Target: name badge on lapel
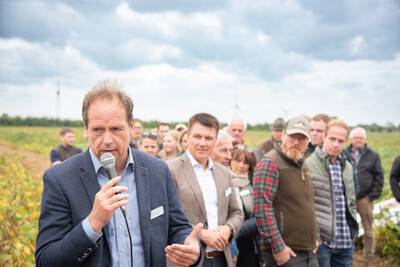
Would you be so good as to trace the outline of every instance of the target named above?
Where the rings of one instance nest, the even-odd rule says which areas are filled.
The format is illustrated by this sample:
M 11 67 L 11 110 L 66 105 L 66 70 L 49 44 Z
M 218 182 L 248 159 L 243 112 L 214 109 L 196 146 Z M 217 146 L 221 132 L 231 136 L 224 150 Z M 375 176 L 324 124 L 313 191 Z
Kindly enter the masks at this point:
M 230 186 L 225 192 L 225 196 L 228 197 L 232 192 L 232 190 Z
M 160 206 L 152 210 L 151 211 L 151 220 L 163 214 L 164 214 L 164 210 L 163 206 Z
M 240 196 L 242 196 L 242 197 L 250 194 L 250 190 L 246 189 L 247 190 L 240 191 Z

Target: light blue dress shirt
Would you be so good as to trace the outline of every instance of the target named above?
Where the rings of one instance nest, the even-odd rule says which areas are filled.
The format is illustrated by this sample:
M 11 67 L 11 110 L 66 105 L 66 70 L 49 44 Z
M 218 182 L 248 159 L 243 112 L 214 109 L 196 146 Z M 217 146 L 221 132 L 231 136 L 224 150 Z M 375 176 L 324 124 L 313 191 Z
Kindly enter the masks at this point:
M 129 153 L 128 159 L 125 167 L 123 171 L 119 176 L 121 176 L 121 180 L 118 184 L 128 187 L 128 191 L 124 192 L 129 194 L 128 203 L 125 207 L 126 209 L 127 219 L 132 238 L 133 246 L 133 266 L 138 267 L 144 267 L 144 255 L 139 217 L 139 211 L 137 197 L 137 191 L 134 170 L 134 164 L 131 149 L 128 149 Z M 120 209 L 116 209 L 112 218 L 108 224 L 109 234 L 109 243 L 113 267 L 123 267 L 130 266 L 130 253 L 129 236 L 124 217 Z M 89 149 L 95 172 L 96 173 L 98 182 L 101 188 L 109 181 L 108 177 L 105 170 L 102 166 L 100 161 L 93 153 L 90 148 Z M 94 232 L 87 217 L 82 223 L 84 230 L 90 239 L 95 243 L 102 235 L 102 233 L 98 234 Z

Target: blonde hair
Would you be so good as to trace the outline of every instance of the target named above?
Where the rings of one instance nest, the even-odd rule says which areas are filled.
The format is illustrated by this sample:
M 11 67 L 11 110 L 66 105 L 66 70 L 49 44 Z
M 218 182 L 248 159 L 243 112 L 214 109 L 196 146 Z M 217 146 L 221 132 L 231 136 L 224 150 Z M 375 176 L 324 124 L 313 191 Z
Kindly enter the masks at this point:
M 331 127 L 336 126 L 342 127 L 342 128 L 346 129 L 347 133 L 346 138 L 347 140 L 349 133 L 349 129 L 347 125 L 344 121 L 336 119 L 331 119 L 328 123 L 326 133 L 327 136 L 327 133 Z
M 169 135 L 173 137 L 176 140 L 177 144 L 176 153 L 177 155 L 180 151 L 179 150 L 179 132 L 176 130 L 170 130 L 164 137 L 164 138 Z M 166 153 L 164 146 L 163 148 L 159 154 L 162 160 L 168 160 L 168 158 L 167 151 Z

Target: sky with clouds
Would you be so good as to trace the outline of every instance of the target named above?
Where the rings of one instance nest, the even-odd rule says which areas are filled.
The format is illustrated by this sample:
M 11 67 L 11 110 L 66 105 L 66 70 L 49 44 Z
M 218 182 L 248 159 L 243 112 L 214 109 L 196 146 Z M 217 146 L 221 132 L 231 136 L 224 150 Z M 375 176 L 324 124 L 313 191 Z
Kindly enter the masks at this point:
M 400 125 L 400 3 L 395 0 L 344 0 L 332 1 L 306 0 L 233 0 L 229 1 L 157 0 L 118 1 L 112 0 L 0 0 L 0 114 L 6 113 L 11 116 L 58 117 L 69 119 L 80 119 L 82 98 L 100 79 L 116 79 L 124 84 L 124 89 L 134 100 L 134 116 L 142 120 L 185 121 L 196 112 L 209 112 L 225 123 L 236 115 L 245 118 L 250 124 L 272 122 L 278 117 L 289 118 L 303 113 L 312 116 L 318 113 L 325 113 L 342 119 L 352 126 L 360 123 L 385 125 L 389 122 Z M 59 107 L 57 100 L 58 83 L 60 90 Z

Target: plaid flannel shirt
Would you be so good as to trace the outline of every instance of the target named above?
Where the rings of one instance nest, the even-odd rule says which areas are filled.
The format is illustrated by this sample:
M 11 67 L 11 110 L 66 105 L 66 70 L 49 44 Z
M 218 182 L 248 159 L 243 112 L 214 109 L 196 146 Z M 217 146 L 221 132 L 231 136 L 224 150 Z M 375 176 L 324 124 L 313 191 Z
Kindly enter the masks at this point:
M 335 200 L 336 218 L 336 224 L 335 241 L 331 242 L 324 242 L 328 247 L 336 249 L 346 249 L 351 247 L 352 243 L 349 226 L 346 217 L 346 200 L 344 192 L 344 186 L 342 176 L 342 163 L 338 159 L 333 163 L 329 158 L 328 163 L 328 170 L 331 176 L 333 183 L 333 188 Z M 322 155 L 326 154 L 321 150 Z
M 271 158 L 264 158 L 259 163 L 255 170 L 253 179 L 254 191 L 254 212 L 261 238 L 270 244 L 274 254 L 280 252 L 285 248 L 285 244 L 279 231 L 275 216 L 274 209 L 272 205 L 278 189 L 279 181 L 279 172 L 277 164 Z

